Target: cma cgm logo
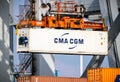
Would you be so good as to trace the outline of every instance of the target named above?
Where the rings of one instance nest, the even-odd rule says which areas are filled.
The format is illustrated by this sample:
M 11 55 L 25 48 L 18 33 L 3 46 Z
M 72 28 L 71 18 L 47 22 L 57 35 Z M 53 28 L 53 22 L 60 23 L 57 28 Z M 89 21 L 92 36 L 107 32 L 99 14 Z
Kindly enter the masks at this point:
M 82 44 L 84 44 L 84 39 L 80 38 L 68 38 L 70 37 L 69 34 L 70 33 L 65 33 L 63 34 L 59 37 L 54 38 L 54 43 L 59 44 L 71 44 L 67 47 L 70 49 L 73 49 L 77 47 L 77 45 Z

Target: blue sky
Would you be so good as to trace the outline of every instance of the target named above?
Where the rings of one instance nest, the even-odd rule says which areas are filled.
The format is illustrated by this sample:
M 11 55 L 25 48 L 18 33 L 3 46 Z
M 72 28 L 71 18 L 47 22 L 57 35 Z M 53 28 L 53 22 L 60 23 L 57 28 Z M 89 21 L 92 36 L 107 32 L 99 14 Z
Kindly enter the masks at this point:
M 67 55 L 63 54 L 65 55 L 60 55 L 56 54 L 56 56 L 54 53 L 55 61 L 55 66 L 57 71 L 58 69 L 58 76 L 63 77 L 80 77 L 80 56 L 78 55 Z M 19 14 L 19 10 L 18 6 L 19 4 L 23 4 L 23 1 L 25 0 L 12 0 L 14 1 L 14 5 L 13 3 L 14 7 L 13 6 L 14 15 L 15 22 L 18 22 L 17 17 Z M 92 57 L 93 56 L 83 56 L 83 62 L 84 62 L 83 64 L 84 66 L 83 65 L 84 69 L 85 69 L 87 65 Z M 102 63 L 102 67 L 108 67 L 108 63 L 107 59 L 108 61 L 107 57 L 106 57 L 103 64 Z M 17 54 L 15 52 L 15 60 L 18 60 Z M 20 62 L 18 61 L 16 62 L 14 63 L 17 64 Z
M 81 56 L 75 55 L 77 56 L 69 55 L 57 55 L 59 54 L 55 55 L 55 62 L 56 70 L 58 70 L 58 76 L 65 77 L 79 77 L 80 76 L 80 72 L 79 71 L 80 68 L 79 63 L 80 65 L 79 58 Z

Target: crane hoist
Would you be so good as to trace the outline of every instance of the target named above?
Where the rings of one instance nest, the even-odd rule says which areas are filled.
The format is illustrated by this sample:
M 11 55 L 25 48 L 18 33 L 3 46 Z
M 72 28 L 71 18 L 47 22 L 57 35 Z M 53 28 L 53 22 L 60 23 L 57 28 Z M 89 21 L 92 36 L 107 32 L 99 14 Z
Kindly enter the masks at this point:
M 52 15 L 47 15 L 43 16 L 41 20 L 20 20 L 20 21 L 17 25 L 17 29 L 24 28 L 32 28 L 36 27 L 41 28 L 48 28 L 63 29 L 76 29 L 80 30 L 91 29 L 95 31 L 95 30 L 106 31 L 107 29 L 104 23 L 104 22 L 103 18 L 101 23 L 99 23 L 91 21 L 85 21 L 83 16 L 84 16 L 85 11 L 85 7 L 82 5 L 78 5 L 74 2 L 70 1 L 67 2 L 57 2 L 55 3 L 57 8 L 56 7 L 57 11 L 56 9 L 56 14 Z M 65 16 L 61 16 L 60 12 L 61 14 L 61 12 L 64 13 L 68 12 L 68 9 L 71 13 L 75 13 L 78 15 L 75 17 Z M 72 5 L 72 7 L 70 6 L 67 5 Z M 44 5 L 43 5 L 44 7 L 46 6 Z M 72 10 L 72 11 L 69 10 L 73 9 Z M 51 10 L 50 8 L 49 11 Z

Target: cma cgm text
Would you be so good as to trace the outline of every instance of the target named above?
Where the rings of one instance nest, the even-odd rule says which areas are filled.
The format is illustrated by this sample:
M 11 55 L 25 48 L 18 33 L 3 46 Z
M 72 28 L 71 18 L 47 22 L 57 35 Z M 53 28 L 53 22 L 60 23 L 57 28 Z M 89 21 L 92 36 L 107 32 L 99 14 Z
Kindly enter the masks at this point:
M 54 43 L 69 44 L 84 44 L 84 39 L 71 38 L 67 39 L 69 38 L 54 38 Z

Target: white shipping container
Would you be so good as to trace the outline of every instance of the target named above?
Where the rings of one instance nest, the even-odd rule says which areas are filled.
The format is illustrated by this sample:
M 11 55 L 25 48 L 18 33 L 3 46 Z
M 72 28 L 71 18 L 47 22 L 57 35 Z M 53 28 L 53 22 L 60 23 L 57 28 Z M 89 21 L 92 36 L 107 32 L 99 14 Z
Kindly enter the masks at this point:
M 76 30 L 72 30 L 56 29 L 45 29 L 37 28 L 35 29 L 27 28 L 25 29 L 19 29 L 19 36 L 17 38 L 17 51 L 20 52 L 27 52 L 25 51 L 32 52 L 36 52 L 51 53 L 70 54 L 85 54 L 102 55 L 106 55 L 108 52 L 108 32 L 106 31 L 90 31 Z M 23 37 L 21 36 L 26 36 L 28 38 L 28 42 L 25 44 L 19 44 L 20 37 Z

